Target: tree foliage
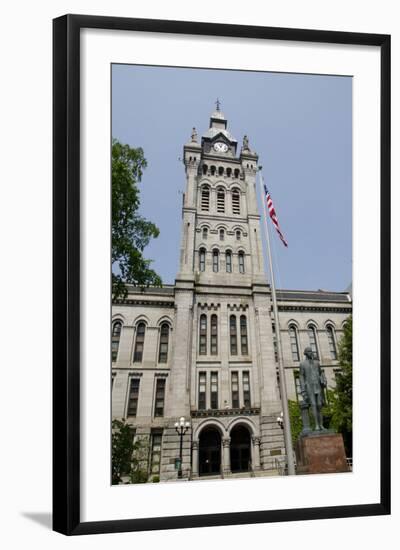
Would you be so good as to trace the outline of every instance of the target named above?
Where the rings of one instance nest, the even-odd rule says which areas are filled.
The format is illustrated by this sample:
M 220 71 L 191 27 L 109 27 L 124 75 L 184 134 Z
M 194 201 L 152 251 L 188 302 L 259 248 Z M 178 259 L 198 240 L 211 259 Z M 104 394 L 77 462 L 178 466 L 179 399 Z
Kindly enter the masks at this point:
M 125 297 L 127 293 L 126 283 L 144 287 L 151 285 L 161 286 L 161 279 L 154 270 L 150 268 L 151 261 L 143 258 L 143 251 L 152 238 L 158 238 L 159 230 L 155 224 L 147 220 L 138 214 L 138 210 L 140 203 L 140 192 L 138 186 L 147 163 L 142 148 L 132 148 L 128 145 L 124 145 L 114 139 L 112 143 L 112 263 L 113 271 L 112 275 L 113 295 L 114 299 L 120 296 Z
M 352 353 L 352 315 L 345 321 L 343 336 L 338 346 L 338 356 L 341 369 L 336 378 L 336 385 L 334 389 L 329 391 L 329 396 L 331 416 L 330 426 L 343 435 L 345 445 L 348 456 L 352 455 Z
M 146 453 L 146 449 L 144 443 L 138 439 L 135 443 L 131 426 L 123 419 L 114 419 L 112 422 L 112 484 L 119 484 L 123 482 L 123 476 L 129 477 L 131 483 L 140 483 L 147 482 L 147 472 L 143 465 L 141 458 Z

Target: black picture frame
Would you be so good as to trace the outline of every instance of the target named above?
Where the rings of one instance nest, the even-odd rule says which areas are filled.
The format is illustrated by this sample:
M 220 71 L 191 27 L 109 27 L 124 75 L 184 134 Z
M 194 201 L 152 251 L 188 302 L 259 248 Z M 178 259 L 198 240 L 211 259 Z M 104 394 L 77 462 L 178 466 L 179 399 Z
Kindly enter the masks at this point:
M 77 15 L 66 15 L 53 20 L 53 191 L 54 195 L 53 212 L 53 303 L 54 307 L 53 330 L 53 530 L 69 535 L 243 524 L 379 515 L 390 514 L 390 35 L 385 35 L 208 23 Z M 381 53 L 381 130 L 380 143 L 381 165 L 380 180 L 381 248 L 381 301 L 380 322 L 381 350 L 380 389 L 381 411 L 380 473 L 381 493 L 379 502 L 358 505 L 243 512 L 87 522 L 80 521 L 80 31 L 85 28 L 217 36 L 223 37 L 250 38 L 370 46 L 379 46 Z

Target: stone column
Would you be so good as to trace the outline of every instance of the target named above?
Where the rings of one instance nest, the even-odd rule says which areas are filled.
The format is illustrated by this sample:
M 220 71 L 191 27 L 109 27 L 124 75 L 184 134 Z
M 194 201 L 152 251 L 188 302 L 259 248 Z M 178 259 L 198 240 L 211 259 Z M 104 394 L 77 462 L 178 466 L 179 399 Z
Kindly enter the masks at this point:
M 230 456 L 230 438 L 225 438 L 222 440 L 223 452 L 222 462 L 223 472 L 224 474 L 228 474 L 231 473 Z
M 257 436 L 252 436 L 252 469 L 255 470 L 259 470 L 260 468 L 260 448 L 261 438 Z
M 198 456 L 199 442 L 197 441 L 193 441 L 192 444 L 192 476 L 196 478 L 199 474 L 198 467 Z

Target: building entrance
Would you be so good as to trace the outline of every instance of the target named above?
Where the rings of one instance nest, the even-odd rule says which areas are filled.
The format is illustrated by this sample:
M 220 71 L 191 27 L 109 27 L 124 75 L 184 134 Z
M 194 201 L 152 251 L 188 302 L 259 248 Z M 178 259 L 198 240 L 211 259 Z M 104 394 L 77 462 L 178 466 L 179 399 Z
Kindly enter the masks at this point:
M 199 444 L 199 475 L 211 475 L 220 474 L 221 468 L 221 437 L 219 431 L 214 428 L 206 428 L 200 433 Z
M 231 471 L 234 472 L 240 472 L 249 471 L 251 462 L 250 435 L 248 429 L 243 426 L 238 426 L 232 430 L 230 435 L 231 439 L 230 449 Z

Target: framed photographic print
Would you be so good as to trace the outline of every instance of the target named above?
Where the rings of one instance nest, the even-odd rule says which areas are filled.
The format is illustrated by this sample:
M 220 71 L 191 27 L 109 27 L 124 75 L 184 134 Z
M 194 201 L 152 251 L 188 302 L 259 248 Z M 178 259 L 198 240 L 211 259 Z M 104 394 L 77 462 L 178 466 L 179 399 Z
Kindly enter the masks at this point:
M 68 15 L 54 21 L 54 529 L 67 535 L 390 514 L 390 36 L 383 35 L 186 22 Z

